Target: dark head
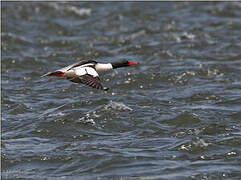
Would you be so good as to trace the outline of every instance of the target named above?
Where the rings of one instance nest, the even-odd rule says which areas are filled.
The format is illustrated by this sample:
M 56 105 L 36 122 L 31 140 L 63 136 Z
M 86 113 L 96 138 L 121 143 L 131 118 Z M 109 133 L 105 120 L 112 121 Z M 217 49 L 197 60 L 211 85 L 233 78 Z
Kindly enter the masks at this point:
M 111 62 L 113 69 L 123 67 L 132 66 L 130 65 L 135 65 L 138 63 L 136 62 L 131 62 L 127 60 L 123 60 L 116 62 L 112 63 Z

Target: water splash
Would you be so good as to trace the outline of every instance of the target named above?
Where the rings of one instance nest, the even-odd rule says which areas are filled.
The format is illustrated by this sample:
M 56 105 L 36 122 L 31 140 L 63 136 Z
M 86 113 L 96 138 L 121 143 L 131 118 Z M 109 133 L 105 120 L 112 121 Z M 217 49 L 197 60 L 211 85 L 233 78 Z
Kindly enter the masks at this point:
M 132 109 L 126 105 L 122 102 L 118 102 L 110 101 L 109 104 L 105 105 L 104 108 L 106 110 L 111 110 L 111 109 L 119 111 L 133 111 L 133 109 Z

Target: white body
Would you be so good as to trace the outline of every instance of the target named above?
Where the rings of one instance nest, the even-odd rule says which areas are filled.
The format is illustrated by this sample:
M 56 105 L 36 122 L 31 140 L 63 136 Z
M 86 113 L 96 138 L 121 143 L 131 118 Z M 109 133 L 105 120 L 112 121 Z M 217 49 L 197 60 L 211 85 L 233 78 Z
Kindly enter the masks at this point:
M 112 64 L 110 63 L 105 64 L 99 63 L 98 64 L 97 63 L 95 67 L 97 72 L 105 72 L 109 70 L 112 70 L 113 68 Z
M 99 63 L 95 65 L 95 69 L 89 66 L 94 66 L 94 64 L 90 63 L 88 63 L 77 67 L 75 67 L 67 71 L 66 71 L 64 76 L 71 78 L 71 77 L 82 76 L 86 74 L 88 74 L 94 77 L 100 76 L 98 74 L 99 71 L 100 73 L 108 71 L 113 69 L 112 64 L 110 63 L 105 64 Z
M 98 75 L 99 74 L 95 71 L 96 70 L 90 67 L 75 67 L 77 68 L 73 68 L 73 70 L 76 76 L 81 76 L 87 74 L 92 75 L 90 76 L 97 77 Z

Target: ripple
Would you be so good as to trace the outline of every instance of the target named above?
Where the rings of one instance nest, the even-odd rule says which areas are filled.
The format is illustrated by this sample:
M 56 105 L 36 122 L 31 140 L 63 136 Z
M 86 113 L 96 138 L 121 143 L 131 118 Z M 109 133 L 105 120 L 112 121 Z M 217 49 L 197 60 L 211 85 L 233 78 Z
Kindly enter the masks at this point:
M 197 137 L 195 137 L 197 138 L 189 142 L 187 142 L 182 144 L 177 147 L 178 149 L 178 150 L 191 152 L 195 153 L 196 152 L 200 152 L 205 149 L 210 145 L 211 145 L 211 144 L 204 141 L 204 140 Z
M 218 124 L 210 124 L 206 127 L 202 128 L 200 133 L 206 135 L 213 135 L 224 134 L 230 131 L 229 128 L 224 125 Z
M 237 137 L 229 137 L 225 138 L 222 140 L 218 142 L 218 144 L 223 145 L 225 145 L 235 147 L 240 147 L 241 145 L 241 138 Z
M 172 119 L 164 120 L 163 122 L 168 124 L 169 125 L 181 126 L 192 125 L 197 124 L 201 122 L 201 119 L 199 119 L 198 115 L 197 115 L 193 113 L 185 112 L 181 114 L 176 116 L 176 117 Z
M 20 36 L 16 34 L 9 32 L 4 32 L 1 34 L 3 39 L 1 40 L 6 41 L 15 41 L 13 42 L 19 41 L 20 44 L 21 42 L 24 46 L 24 44 L 28 45 L 32 43 L 33 41 L 30 39 L 25 38 L 27 37 L 21 36 Z
M 43 2 L 30 3 L 20 2 L 2 2 L 2 9 L 2 100 L 2 158 L 3 178 L 8 179 L 146 179 L 240 179 L 240 131 L 240 46 L 240 3 L 214 2 L 205 3 L 181 2 L 142 2 L 138 3 L 134 2 Z M 121 68 L 102 77 L 103 84 L 111 89 L 106 92 L 97 91 L 79 84 L 73 84 L 64 79 L 40 78 L 43 73 L 81 60 L 91 58 L 101 62 L 113 62 L 123 58 L 137 60 L 140 65 L 130 68 Z
M 79 119 L 79 122 L 86 124 L 91 124 L 96 127 L 96 126 L 100 128 L 108 128 L 114 125 L 115 126 L 117 126 L 116 122 L 110 122 L 112 118 L 112 116 L 116 116 L 117 113 L 124 113 L 130 111 L 134 111 L 129 107 L 124 104 L 125 103 L 119 102 L 110 101 L 108 104 L 99 106 L 94 110 L 88 111 L 90 112 L 85 113 L 85 115 Z M 122 126 L 128 126 L 129 123 L 123 123 L 123 125 L 120 124 L 120 128 Z M 97 122 L 98 120 L 98 124 Z
M 79 16 L 82 17 L 83 16 L 87 16 L 91 15 L 92 10 L 90 9 L 92 8 L 77 8 L 74 6 L 70 6 L 65 9 L 67 10 L 74 13 Z
M 125 111 L 132 111 L 134 110 L 124 104 L 123 102 L 116 102 L 110 101 L 109 104 L 105 105 L 104 108 L 104 109 L 109 111 L 110 110 Z

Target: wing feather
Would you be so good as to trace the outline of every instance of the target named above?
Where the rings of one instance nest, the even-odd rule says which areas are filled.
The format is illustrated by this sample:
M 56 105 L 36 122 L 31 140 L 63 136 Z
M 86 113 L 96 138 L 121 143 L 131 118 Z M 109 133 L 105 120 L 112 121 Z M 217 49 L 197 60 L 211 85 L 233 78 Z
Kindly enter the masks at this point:
M 90 66 L 85 66 L 83 67 L 76 67 L 72 69 L 76 71 L 75 72 L 76 76 L 71 79 L 72 78 L 67 78 L 71 81 L 77 83 L 82 83 L 89 86 L 93 88 L 104 90 L 108 90 L 102 86 L 101 81 L 98 74 L 94 68 Z
M 94 77 L 88 74 L 83 75 L 78 77 L 76 77 L 72 79 L 68 79 L 71 81 L 77 83 L 82 83 L 94 88 L 104 90 L 104 89 L 99 78 L 100 77 Z
M 92 64 L 96 64 L 97 62 L 93 60 L 84 60 L 80 61 L 76 63 L 70 65 L 57 70 L 56 71 L 66 72 L 67 71 L 74 68 L 81 66 L 85 64 L 92 63 Z

